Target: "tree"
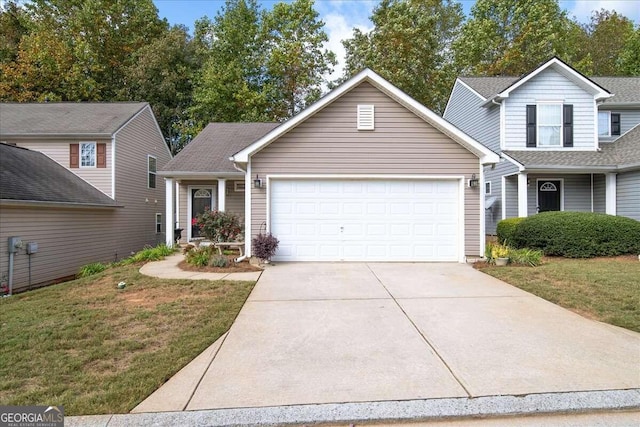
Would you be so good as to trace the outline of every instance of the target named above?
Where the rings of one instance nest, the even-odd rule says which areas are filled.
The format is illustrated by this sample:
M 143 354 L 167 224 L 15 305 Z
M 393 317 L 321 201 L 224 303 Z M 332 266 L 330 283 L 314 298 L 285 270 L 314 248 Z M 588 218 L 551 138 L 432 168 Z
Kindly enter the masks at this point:
M 271 12 L 264 13 L 261 34 L 264 40 L 266 71 L 267 99 L 269 103 L 269 114 L 273 119 L 280 120 L 293 116 L 306 106 L 319 98 L 321 94 L 321 86 L 324 80 L 323 75 L 330 73 L 336 63 L 335 54 L 324 49 L 323 45 L 329 40 L 323 29 L 324 23 L 318 19 L 318 14 L 313 8 L 313 2 L 309 0 L 297 0 L 289 4 L 285 3 L 277 3 Z
M 614 11 L 609 11 L 602 9 L 599 11 L 594 11 L 591 17 L 590 24 L 584 27 L 588 34 L 588 39 L 585 44 L 589 55 L 593 63 L 592 74 L 597 75 L 610 76 L 623 75 L 624 73 L 620 67 L 621 63 L 619 58 L 626 46 L 628 41 L 634 34 L 634 30 L 632 21 Z
M 171 150 L 175 155 L 190 139 L 189 132 L 185 133 L 185 122 L 188 122 L 188 109 L 192 102 L 193 80 L 194 74 L 200 66 L 199 59 L 195 51 L 195 46 L 189 36 L 186 28 L 182 26 L 175 26 L 162 35 L 134 52 L 131 63 L 124 70 L 125 85 L 120 90 L 118 97 L 123 100 L 143 100 L 150 103 L 160 127 Z
M 457 73 L 452 63 L 451 52 L 451 45 L 457 34 L 463 19 L 462 7 L 450 0 L 383 0 L 374 10 L 371 19 L 374 24 L 373 30 L 368 33 L 355 29 L 351 38 L 343 42 L 346 52 L 345 79 L 366 67 L 371 68 L 416 99 L 430 108 L 440 112 L 444 110 L 449 91 Z
M 638 27 L 628 39 L 619 57 L 619 69 L 622 74 L 632 76 L 640 76 L 640 27 Z
M 277 4 L 272 11 L 262 11 L 255 0 L 227 0 L 225 5 L 212 22 L 205 18 L 196 24 L 196 47 L 206 58 L 194 89 L 194 103 L 190 110 L 194 121 L 200 128 L 210 121 L 264 121 L 283 120 L 291 116 L 319 96 L 323 81 L 322 74 L 327 73 L 335 62 L 334 55 L 321 48 L 327 37 L 310 0 L 297 0 L 289 4 Z
M 565 37 L 572 29 L 571 22 L 560 8 L 557 0 L 478 0 L 471 10 L 471 17 L 463 26 L 460 37 L 454 44 L 454 49 L 456 61 L 465 73 L 481 75 L 519 75 L 530 71 L 554 55 L 566 59 L 571 55 L 573 46 L 566 42 Z
M 9 1 L 2 6 L 0 3 L 0 64 L 10 62 L 16 59 L 20 42 L 23 36 L 29 33 L 29 17 L 25 10 L 14 1 Z

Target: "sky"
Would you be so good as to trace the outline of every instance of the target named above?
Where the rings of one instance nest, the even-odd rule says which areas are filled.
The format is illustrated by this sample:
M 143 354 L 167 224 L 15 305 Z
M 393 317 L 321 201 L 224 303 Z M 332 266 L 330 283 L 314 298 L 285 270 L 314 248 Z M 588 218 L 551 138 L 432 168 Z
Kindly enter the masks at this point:
M 326 47 L 336 53 L 339 62 L 329 80 L 333 80 L 341 76 L 345 53 L 341 40 L 351 37 L 353 28 L 359 28 L 365 31 L 372 28 L 372 24 L 369 18 L 373 9 L 379 2 L 378 0 L 315 0 L 315 7 L 325 24 L 325 29 L 330 39 Z M 168 20 L 170 24 L 183 24 L 193 31 L 195 21 L 206 15 L 210 18 L 214 17 L 224 4 L 224 0 L 153 0 L 159 11 L 159 16 Z M 569 16 L 576 17 L 579 22 L 588 23 L 592 11 L 601 9 L 614 10 L 633 20 L 636 25 L 640 25 L 640 0 L 559 0 L 560 6 L 568 12 Z M 469 15 L 475 0 L 457 0 L 462 4 L 465 15 Z M 262 8 L 269 9 L 280 0 L 258 0 Z

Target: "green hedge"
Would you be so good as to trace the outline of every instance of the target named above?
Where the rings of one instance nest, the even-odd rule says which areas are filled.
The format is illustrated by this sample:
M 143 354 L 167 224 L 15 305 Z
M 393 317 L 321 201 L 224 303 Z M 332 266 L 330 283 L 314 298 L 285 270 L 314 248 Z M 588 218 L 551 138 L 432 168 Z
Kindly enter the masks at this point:
M 546 255 L 561 256 L 576 258 L 586 258 L 598 256 L 613 256 L 625 254 L 640 254 L 640 222 L 629 218 L 596 213 L 576 212 L 544 212 L 522 219 L 516 226 L 510 243 L 519 248 L 525 247 L 542 249 Z
M 501 220 L 498 222 L 496 232 L 499 243 L 504 244 L 511 244 L 513 239 L 513 235 L 517 226 L 524 218 L 518 217 Z

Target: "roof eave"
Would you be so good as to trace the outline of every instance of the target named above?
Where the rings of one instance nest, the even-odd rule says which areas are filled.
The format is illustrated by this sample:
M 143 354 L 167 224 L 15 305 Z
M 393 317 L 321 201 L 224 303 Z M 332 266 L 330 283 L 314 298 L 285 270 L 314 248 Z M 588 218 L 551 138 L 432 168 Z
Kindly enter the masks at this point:
M 58 139 L 66 139 L 70 138 L 77 139 L 110 139 L 113 134 L 109 133 L 27 133 L 18 133 L 20 134 L 12 133 L 0 133 L 0 139 L 31 139 L 35 138 Z
M 50 207 L 78 208 L 107 209 L 123 208 L 123 205 L 107 204 L 84 203 L 72 202 L 41 201 L 34 200 L 0 199 L 0 206 L 27 206 Z
M 197 179 L 226 178 L 241 177 L 245 174 L 241 172 L 236 172 L 222 171 L 214 172 L 182 171 L 158 171 L 157 175 L 168 178 L 180 178 Z

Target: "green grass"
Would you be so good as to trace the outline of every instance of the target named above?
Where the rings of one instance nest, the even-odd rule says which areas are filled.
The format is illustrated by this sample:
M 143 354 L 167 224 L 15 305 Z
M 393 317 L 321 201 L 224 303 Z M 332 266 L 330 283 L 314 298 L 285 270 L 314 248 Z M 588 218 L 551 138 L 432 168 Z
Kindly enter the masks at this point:
M 65 414 L 74 415 L 128 412 L 218 338 L 230 327 L 253 287 L 254 282 L 202 281 L 157 279 L 141 275 L 136 265 L 126 265 L 112 268 L 93 276 L 0 299 L 0 405 L 65 405 Z M 128 283 L 124 290 L 115 289 L 120 281 Z
M 624 257 L 583 259 L 545 258 L 543 264 L 535 268 L 521 267 L 506 267 L 484 266 L 479 268 L 484 272 L 559 305 L 590 318 L 635 331 L 640 333 L 640 263 L 637 257 Z

